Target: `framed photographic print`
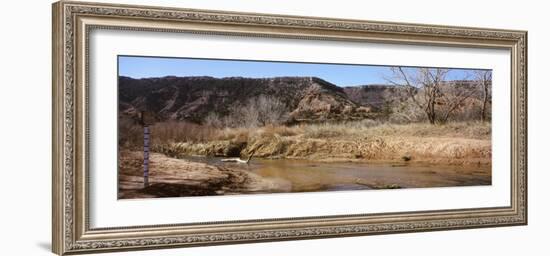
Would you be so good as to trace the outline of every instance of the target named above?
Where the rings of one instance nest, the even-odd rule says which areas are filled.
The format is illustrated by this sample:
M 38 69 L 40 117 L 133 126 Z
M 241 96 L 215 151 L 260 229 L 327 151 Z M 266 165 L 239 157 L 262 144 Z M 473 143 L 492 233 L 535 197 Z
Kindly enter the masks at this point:
M 53 252 L 60 254 L 223 244 L 519 225 L 527 224 L 527 32 L 520 31 L 245 13 L 61 1 L 53 4 Z

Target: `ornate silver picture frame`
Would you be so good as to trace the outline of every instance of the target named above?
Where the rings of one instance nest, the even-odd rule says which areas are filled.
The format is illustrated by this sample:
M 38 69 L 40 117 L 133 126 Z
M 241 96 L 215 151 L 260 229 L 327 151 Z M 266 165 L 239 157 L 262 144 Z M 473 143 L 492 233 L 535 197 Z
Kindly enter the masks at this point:
M 103 4 L 80 2 L 62 1 L 53 4 L 53 107 L 53 163 L 53 221 L 52 250 L 59 255 L 68 254 L 177 247 L 305 239 L 474 228 L 521 225 L 527 225 L 527 31 L 474 28 L 307 17 L 139 6 Z M 510 140 L 510 154 L 509 170 L 504 170 L 509 176 L 509 205 L 470 208 L 329 215 L 281 217 L 241 220 L 169 223 L 171 224 L 94 227 L 90 226 L 94 204 L 90 189 L 90 109 L 88 103 L 93 96 L 90 92 L 90 32 L 99 30 L 156 32 L 160 38 L 165 33 L 188 33 L 200 35 L 221 35 L 268 39 L 272 38 L 390 44 L 506 50 L 510 52 L 509 80 L 510 88 L 510 133 L 505 138 Z

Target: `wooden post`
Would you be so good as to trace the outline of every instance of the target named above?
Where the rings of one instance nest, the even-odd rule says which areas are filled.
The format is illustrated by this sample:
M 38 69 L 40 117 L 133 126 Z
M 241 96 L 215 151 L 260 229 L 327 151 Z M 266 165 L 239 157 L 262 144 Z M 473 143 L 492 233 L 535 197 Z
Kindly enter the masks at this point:
M 144 130 L 144 156 L 144 161 L 143 165 L 144 167 L 143 171 L 144 179 L 144 187 L 147 187 L 149 184 L 149 140 L 150 138 L 149 127 L 146 125 L 143 126 Z
M 150 186 L 149 185 L 149 154 L 150 134 L 149 125 L 151 125 L 154 123 L 154 119 L 153 115 L 149 112 L 143 110 L 140 114 L 141 124 L 143 125 L 144 143 L 143 152 L 144 160 L 143 164 L 144 168 L 143 171 L 144 183 L 144 187 Z

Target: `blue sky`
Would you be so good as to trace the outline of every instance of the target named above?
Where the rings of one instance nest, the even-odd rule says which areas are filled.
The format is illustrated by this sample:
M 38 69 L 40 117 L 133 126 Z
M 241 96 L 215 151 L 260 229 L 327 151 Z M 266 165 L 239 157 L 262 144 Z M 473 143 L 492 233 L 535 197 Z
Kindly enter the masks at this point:
M 385 79 L 391 76 L 390 67 L 386 66 L 355 65 L 339 64 L 327 64 L 284 62 L 228 60 L 206 59 L 176 58 L 150 57 L 128 56 L 119 56 L 119 75 L 135 78 L 142 78 L 172 76 L 210 76 L 219 78 L 239 76 L 253 78 L 262 78 L 284 76 L 316 76 L 339 86 L 348 86 L 370 84 L 383 84 L 387 83 Z M 465 75 L 472 70 L 455 69 L 449 73 L 447 78 L 451 80 L 464 78 Z

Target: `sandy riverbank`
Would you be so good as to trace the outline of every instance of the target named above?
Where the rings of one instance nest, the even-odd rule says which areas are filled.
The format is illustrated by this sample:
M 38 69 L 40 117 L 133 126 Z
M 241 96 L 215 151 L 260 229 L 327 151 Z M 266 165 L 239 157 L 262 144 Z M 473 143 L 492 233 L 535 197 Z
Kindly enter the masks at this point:
M 255 174 L 242 170 L 232 169 L 179 159 L 172 158 L 158 153 L 152 153 L 150 156 L 150 186 L 143 189 L 143 164 L 142 152 L 132 151 L 121 151 L 119 154 L 119 186 L 118 199 L 125 199 L 167 197 L 194 196 L 211 195 L 239 194 L 243 191 L 250 193 L 255 193 L 275 191 L 284 188 L 284 184 L 280 184 L 275 180 L 263 178 Z

